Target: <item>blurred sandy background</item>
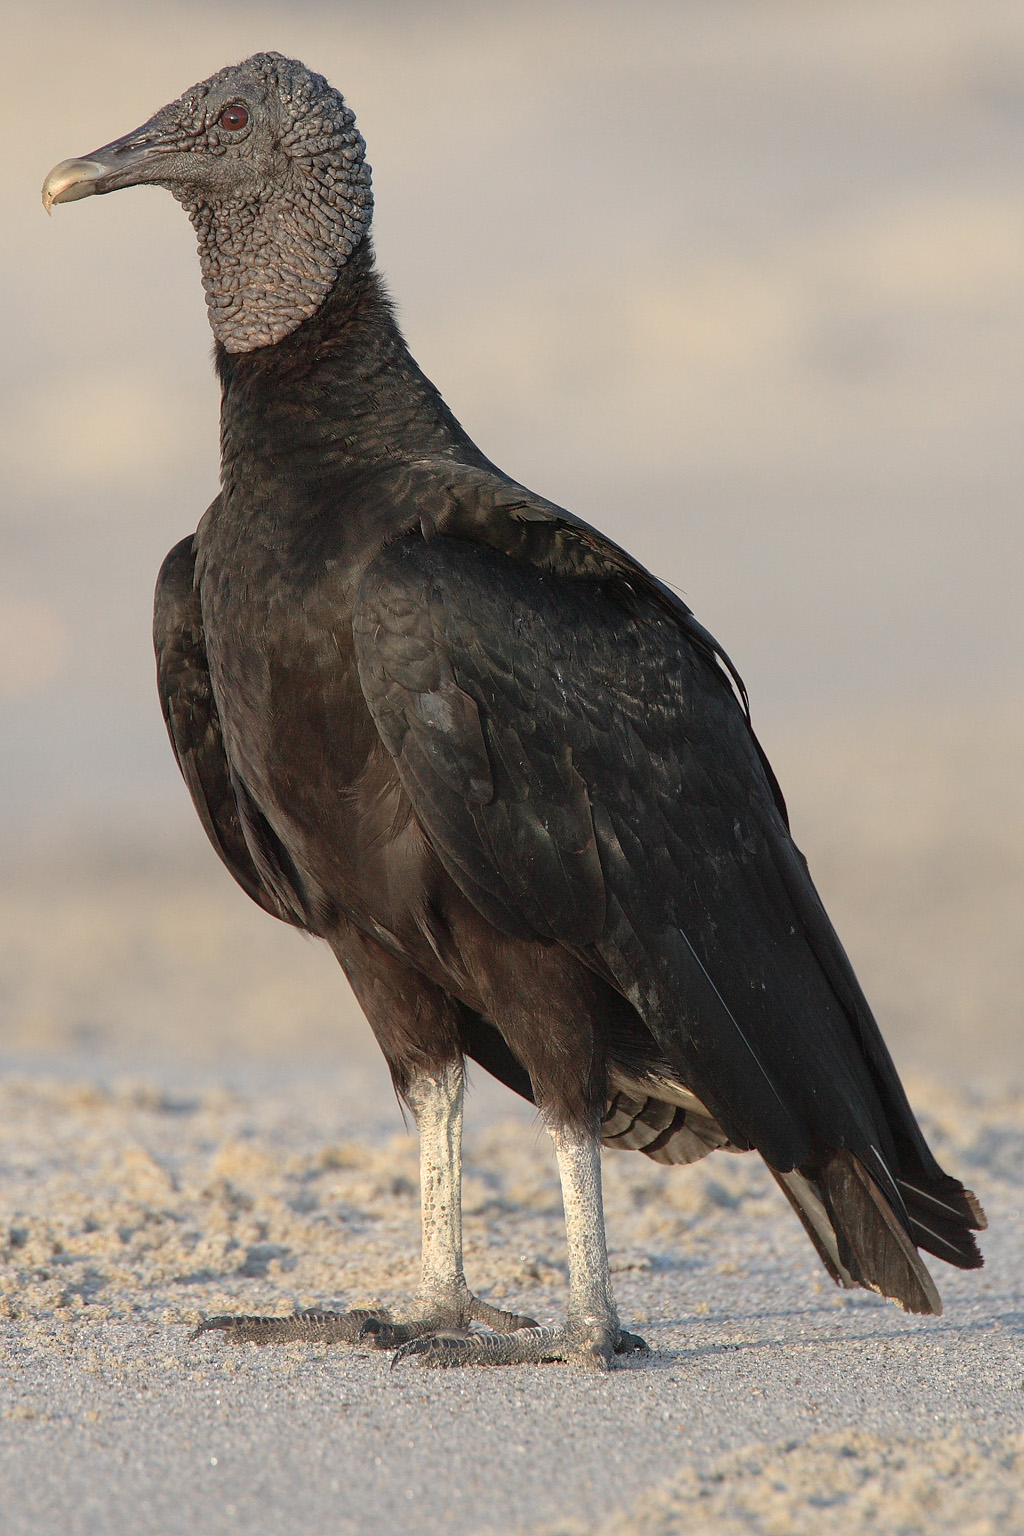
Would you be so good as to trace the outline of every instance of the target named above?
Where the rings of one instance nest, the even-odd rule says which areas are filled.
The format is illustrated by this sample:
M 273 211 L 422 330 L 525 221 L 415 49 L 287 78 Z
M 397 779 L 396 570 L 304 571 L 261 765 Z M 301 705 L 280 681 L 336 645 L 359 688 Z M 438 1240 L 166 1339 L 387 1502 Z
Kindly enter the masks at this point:
M 165 549 L 192 528 L 217 487 L 217 400 L 191 228 L 167 194 L 141 190 L 42 215 L 37 186 L 55 160 L 99 146 L 226 61 L 268 46 L 301 56 L 345 89 L 367 138 L 377 194 L 376 243 L 415 353 L 487 452 L 520 478 L 606 529 L 679 587 L 745 673 L 758 726 L 789 796 L 795 828 L 902 1063 L 945 1071 L 1023 1077 L 1024 875 L 1022 616 L 1024 421 L 1024 14 L 1018 1 L 646 0 L 634 5 L 366 3 L 43 4 L 12 7 L 5 21 L 2 449 L 5 488 L 0 516 L 0 843 L 3 848 L 0 1039 L 9 1053 L 90 1049 L 137 1056 L 340 1050 L 338 1019 L 352 1015 L 328 961 L 245 903 L 208 852 L 167 748 L 155 696 L 148 636 L 152 582 Z
M 706 0 L 448 4 L 394 0 L 126 4 L 44 0 L 5 11 L 0 297 L 0 1068 L 0 1504 L 6 1536 L 439 1532 L 669 1533 L 1021 1533 L 1024 1092 L 1024 706 L 1021 575 L 1024 564 L 1024 11 L 1019 0 Z M 805 851 L 942 1158 L 981 1192 L 993 1218 L 982 1276 L 939 1274 L 947 1316 L 922 1323 L 832 1288 L 757 1160 L 720 1157 L 685 1172 L 608 1157 L 608 1227 L 622 1308 L 657 1348 L 650 1362 L 599 1381 L 554 1369 L 412 1377 L 354 1352 L 234 1352 L 186 1338 L 198 1313 L 391 1298 L 415 1284 L 415 1161 L 374 1046 L 329 957 L 248 904 L 207 848 L 163 735 L 149 656 L 150 592 L 163 553 L 194 526 L 217 487 L 217 400 L 192 232 L 169 195 L 140 190 L 42 214 L 38 186 L 54 161 L 99 147 L 226 62 L 266 47 L 298 55 L 346 91 L 367 139 L 377 196 L 376 243 L 415 354 L 486 452 L 519 478 L 605 529 L 678 586 L 741 667 Z M 483 1088 L 469 1109 L 468 1273 L 484 1292 L 557 1318 L 564 1301 L 565 1248 L 551 1154 L 507 1094 Z

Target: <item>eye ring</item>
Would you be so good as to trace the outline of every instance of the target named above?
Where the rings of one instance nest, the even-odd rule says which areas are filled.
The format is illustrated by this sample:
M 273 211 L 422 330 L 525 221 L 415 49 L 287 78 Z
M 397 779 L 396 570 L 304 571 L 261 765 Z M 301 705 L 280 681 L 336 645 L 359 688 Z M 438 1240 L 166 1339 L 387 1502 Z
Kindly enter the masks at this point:
M 225 107 L 217 120 L 218 124 L 230 132 L 238 132 L 245 128 L 249 121 L 249 113 L 245 106 L 240 103 L 232 103 Z

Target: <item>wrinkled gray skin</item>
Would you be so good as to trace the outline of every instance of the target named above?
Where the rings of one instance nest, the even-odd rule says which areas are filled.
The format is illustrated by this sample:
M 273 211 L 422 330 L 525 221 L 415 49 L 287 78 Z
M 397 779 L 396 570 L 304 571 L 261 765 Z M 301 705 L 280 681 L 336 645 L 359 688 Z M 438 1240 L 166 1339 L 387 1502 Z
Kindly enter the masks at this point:
M 196 232 L 210 321 L 215 335 L 229 352 L 245 352 L 280 341 L 317 311 L 343 266 L 368 229 L 373 207 L 364 141 L 341 94 L 299 62 L 263 52 L 196 85 L 132 133 L 95 152 L 87 161 L 66 161 L 52 171 L 42 191 L 45 205 L 150 182 L 167 188 L 187 210 Z M 250 120 L 234 132 L 219 121 L 226 107 L 243 105 Z

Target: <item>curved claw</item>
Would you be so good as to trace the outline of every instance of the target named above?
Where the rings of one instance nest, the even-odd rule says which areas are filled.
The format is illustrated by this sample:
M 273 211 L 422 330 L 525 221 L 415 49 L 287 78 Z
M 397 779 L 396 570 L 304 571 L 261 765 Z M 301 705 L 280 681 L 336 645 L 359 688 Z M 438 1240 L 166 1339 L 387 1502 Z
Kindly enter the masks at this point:
M 652 1353 L 650 1347 L 642 1337 L 625 1331 L 620 1331 L 619 1339 L 614 1348 L 615 1355 L 624 1355 L 633 1353 L 648 1354 Z

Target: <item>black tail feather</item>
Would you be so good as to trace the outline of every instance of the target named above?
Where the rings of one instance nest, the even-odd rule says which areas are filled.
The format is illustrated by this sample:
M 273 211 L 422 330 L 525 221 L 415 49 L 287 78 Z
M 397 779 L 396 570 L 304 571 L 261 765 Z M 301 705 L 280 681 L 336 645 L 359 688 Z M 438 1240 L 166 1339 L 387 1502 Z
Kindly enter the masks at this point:
M 858 1282 L 844 1266 L 840 1257 L 836 1234 L 824 1205 L 820 1186 L 812 1176 L 798 1170 L 782 1172 L 772 1169 L 772 1173 L 793 1209 L 801 1221 L 827 1272 L 837 1284 L 849 1289 L 857 1286 Z
M 960 1268 L 978 1268 L 984 1263 L 972 1233 L 987 1226 L 985 1215 L 974 1194 L 948 1175 L 928 1189 L 886 1174 L 886 1189 L 898 1190 L 895 1204 L 857 1156 L 843 1149 L 821 1165 L 785 1172 L 771 1171 L 802 1222 L 828 1273 L 838 1285 L 870 1288 L 914 1312 L 939 1313 L 943 1309 L 936 1288 L 916 1248 L 921 1248 Z
M 917 1246 L 957 1267 L 968 1269 L 979 1268 L 984 1262 L 972 1232 L 987 1228 L 987 1219 L 975 1195 L 950 1176 L 946 1176 L 942 1185 L 925 1189 L 900 1177 L 898 1182 L 909 1220 L 910 1234 Z
M 902 1221 L 858 1158 L 845 1149 L 832 1156 L 818 1174 L 823 1200 L 836 1236 L 840 1262 L 858 1284 L 876 1291 L 912 1312 L 938 1314 L 943 1309 L 936 1287 Z

